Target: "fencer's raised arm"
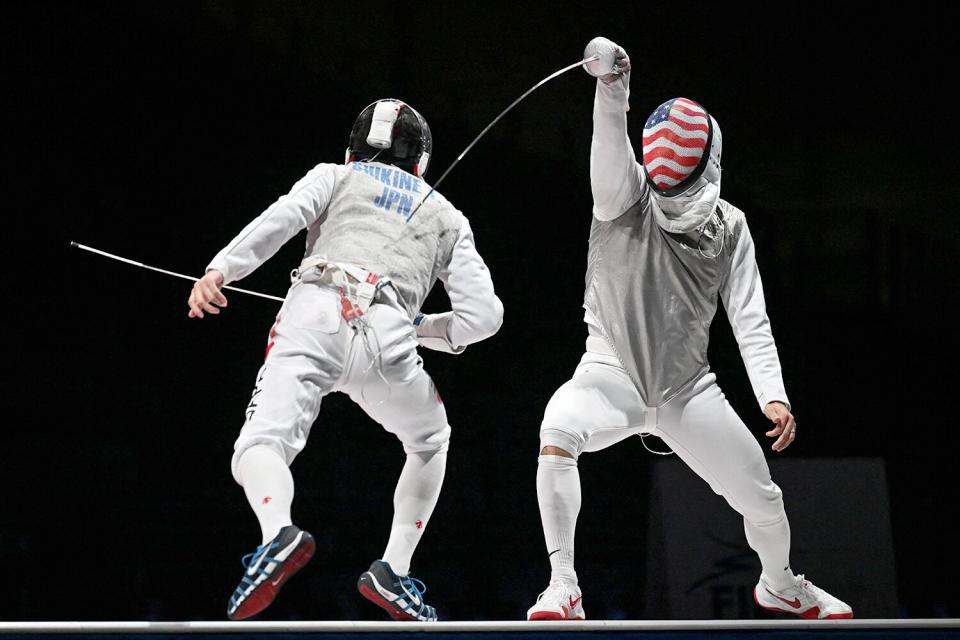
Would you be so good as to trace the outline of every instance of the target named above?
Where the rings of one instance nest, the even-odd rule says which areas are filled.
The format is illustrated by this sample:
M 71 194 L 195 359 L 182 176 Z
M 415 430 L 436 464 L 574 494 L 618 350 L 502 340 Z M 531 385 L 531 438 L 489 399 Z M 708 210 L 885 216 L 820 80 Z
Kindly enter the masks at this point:
M 617 72 L 597 78 L 593 117 L 593 134 L 591 147 L 590 168 L 591 185 L 594 202 L 593 213 L 598 219 L 606 221 L 617 218 L 641 198 L 645 177 L 641 164 L 637 163 L 635 153 L 628 135 L 626 114 L 629 109 L 629 59 L 624 51 L 618 47 Z
M 443 283 L 453 310 L 442 313 L 424 315 L 417 323 L 417 333 L 421 344 L 432 349 L 459 354 L 470 344 L 480 341 L 495 334 L 503 323 L 503 305 L 495 293 L 489 270 L 476 249 L 472 231 L 465 217 L 449 261 L 440 271 L 439 278 Z
M 207 267 L 207 271 L 216 270 L 223 274 L 224 284 L 241 279 L 251 273 L 279 250 L 283 245 L 300 231 L 315 222 L 326 208 L 334 188 L 336 164 L 321 164 L 314 168 L 293 186 L 289 193 L 281 197 L 248 225 L 223 249 L 218 253 Z
M 721 285 L 720 294 L 750 379 L 753 390 L 762 410 L 770 401 L 779 401 L 790 406 L 784 386 L 779 358 L 766 309 L 763 288 L 756 260 L 753 240 L 742 212 L 734 209 L 727 222 L 729 228 L 727 232 L 736 238 L 729 269 Z

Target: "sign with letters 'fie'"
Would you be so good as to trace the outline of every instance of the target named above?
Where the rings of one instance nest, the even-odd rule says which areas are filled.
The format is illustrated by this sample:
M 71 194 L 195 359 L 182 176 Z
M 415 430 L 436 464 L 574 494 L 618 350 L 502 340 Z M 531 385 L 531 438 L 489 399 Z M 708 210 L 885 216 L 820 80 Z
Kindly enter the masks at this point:
M 782 490 L 792 535 L 791 567 L 795 574 L 804 573 L 813 583 L 850 604 L 857 618 L 894 618 L 898 616 L 889 501 L 883 460 L 876 458 L 769 459 L 772 477 Z M 753 602 L 753 590 L 760 573 L 760 561 L 746 543 L 742 518 L 696 474 L 677 459 L 655 461 L 652 468 L 646 584 L 646 617 L 656 619 L 739 619 L 771 617 Z

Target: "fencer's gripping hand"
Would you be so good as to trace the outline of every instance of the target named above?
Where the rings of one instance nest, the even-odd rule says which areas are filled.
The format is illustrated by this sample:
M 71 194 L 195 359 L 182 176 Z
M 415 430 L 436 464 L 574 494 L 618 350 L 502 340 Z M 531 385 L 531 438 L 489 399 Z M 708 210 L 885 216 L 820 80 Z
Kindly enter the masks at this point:
M 626 52 L 621 47 L 617 46 L 616 51 L 613 72 L 599 76 L 599 80 L 609 85 L 622 78 L 629 82 L 629 73 L 631 69 L 630 59 Z
M 466 349 L 466 345 L 454 345 L 450 342 L 447 329 L 453 312 L 449 311 L 444 313 L 432 314 L 418 314 L 414 321 L 418 343 L 426 348 L 447 353 L 458 355 Z
M 609 85 L 623 78 L 625 85 L 629 83 L 629 74 L 631 67 L 629 56 L 623 48 L 615 43 L 603 37 L 597 37 L 590 41 L 584 51 L 584 59 L 596 56 L 600 58 L 584 65 L 585 70 L 590 74 L 596 77 L 605 84 Z
M 766 404 L 764 408 L 765 415 L 773 422 L 775 426 L 772 430 L 768 431 L 765 435 L 772 438 L 776 437 L 777 439 L 772 446 L 773 450 L 778 452 L 782 451 L 792 443 L 796 436 L 797 422 L 789 409 L 784 403 L 777 401 L 773 401 Z
M 222 272 L 215 270 L 210 270 L 202 277 L 196 281 L 188 300 L 189 311 L 188 318 L 204 318 L 204 312 L 216 315 L 220 313 L 220 307 L 227 307 L 227 300 L 220 290 L 224 283 L 224 278 Z

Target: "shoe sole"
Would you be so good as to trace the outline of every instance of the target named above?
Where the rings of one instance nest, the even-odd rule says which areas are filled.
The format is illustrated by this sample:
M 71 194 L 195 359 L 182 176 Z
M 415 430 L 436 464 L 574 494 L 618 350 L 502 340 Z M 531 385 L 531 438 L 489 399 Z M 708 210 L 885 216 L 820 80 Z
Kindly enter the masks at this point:
M 585 616 L 566 617 L 563 615 L 555 612 L 547 611 L 538 611 L 529 615 L 528 621 L 568 621 L 585 620 Z
M 273 602 L 282 586 L 308 562 L 314 554 L 316 546 L 314 539 L 310 534 L 303 532 L 303 538 L 299 547 L 292 552 L 278 572 L 263 581 L 244 601 L 232 614 L 228 614 L 229 620 L 242 620 L 253 616 L 263 611 Z
M 358 580 L 357 587 L 361 595 L 371 602 L 385 610 L 394 620 L 401 621 L 422 621 L 416 617 L 408 613 L 397 608 L 378 591 L 375 579 L 369 571 L 363 573 Z
M 853 612 L 833 614 L 829 614 L 821 618 L 819 608 L 815 606 L 803 612 L 799 612 L 768 606 L 760 602 L 755 588 L 753 593 L 756 604 L 760 607 L 768 611 L 775 613 L 781 613 L 795 615 L 807 619 L 854 619 Z

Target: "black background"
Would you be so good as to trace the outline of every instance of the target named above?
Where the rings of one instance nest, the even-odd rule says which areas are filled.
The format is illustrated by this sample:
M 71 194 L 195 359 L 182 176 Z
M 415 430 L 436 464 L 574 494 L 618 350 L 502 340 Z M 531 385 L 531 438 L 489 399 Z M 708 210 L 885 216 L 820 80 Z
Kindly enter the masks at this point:
M 32 4 L 4 11 L 3 36 L 8 169 L 5 173 L 7 373 L 0 509 L 0 618 L 9 620 L 220 619 L 240 573 L 239 558 L 259 543 L 259 529 L 228 469 L 233 444 L 277 305 L 235 293 L 221 317 L 188 321 L 185 303 L 190 284 L 68 248 L 71 239 L 169 270 L 197 274 L 237 231 L 318 162 L 340 162 L 350 126 L 360 109 L 378 97 L 400 97 L 417 107 L 433 127 L 433 180 L 497 113 L 539 79 L 576 60 L 591 37 L 604 34 L 627 48 L 634 65 L 630 122 L 635 137 L 649 111 L 676 94 L 698 99 L 717 118 L 725 135 L 723 196 L 746 212 L 756 242 L 768 306 L 801 436 L 783 456 L 882 456 L 887 466 L 902 616 L 960 616 L 957 588 L 954 376 L 957 224 L 956 104 L 947 95 L 954 78 L 948 10 L 869 13 L 832 4 L 742 8 L 713 5 L 597 4 L 264 3 L 227 2 Z M 445 619 L 519 619 L 549 579 L 534 489 L 539 420 L 550 394 L 570 376 L 583 349 L 582 294 L 591 201 L 588 172 L 593 80 L 577 69 L 545 85 L 501 121 L 446 180 L 441 191 L 468 215 L 507 312 L 501 332 L 456 358 L 428 351 L 422 356 L 443 393 L 454 432 L 445 489 L 413 564 Z M 392 491 L 404 458 L 398 444 L 347 400 L 328 396 L 307 448 L 295 462 L 294 520 L 317 537 L 320 552 L 262 619 L 383 619 L 354 589 L 355 577 L 383 550 L 390 522 Z M 646 615 L 637 580 L 643 575 L 649 453 L 630 441 L 581 460 L 584 501 L 578 540 L 579 573 L 596 619 L 618 609 L 634 619 Z M 711 362 L 729 399 L 766 448 L 770 443 L 723 313 L 712 330 Z M 239 286 L 281 295 L 302 250 L 302 235 Z M 442 310 L 446 302 L 439 287 L 426 309 Z M 813 577 L 830 573 L 828 566 L 802 568 Z M 837 594 L 856 606 L 856 593 Z

